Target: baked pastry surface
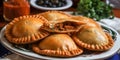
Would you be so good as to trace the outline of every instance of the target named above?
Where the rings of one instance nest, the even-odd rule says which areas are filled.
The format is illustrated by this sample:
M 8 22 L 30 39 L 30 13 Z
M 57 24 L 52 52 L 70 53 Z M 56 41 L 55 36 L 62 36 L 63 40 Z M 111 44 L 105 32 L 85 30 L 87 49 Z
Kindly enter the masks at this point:
M 114 43 L 112 38 L 107 32 L 105 33 L 102 29 L 100 25 L 96 22 L 88 18 L 86 22 L 88 21 L 88 23 L 87 23 L 81 28 L 79 32 L 75 33 L 73 36 L 74 41 L 80 46 L 87 49 L 97 51 L 104 51 L 109 49 L 113 46 L 113 42 Z
M 16 18 L 11 22 L 7 25 L 5 32 L 5 35 L 8 40 L 13 43 L 18 44 L 25 44 L 34 42 L 39 40 L 49 35 L 49 33 L 43 30 L 41 30 L 41 27 L 46 23 L 44 22 L 48 22 L 47 21 L 44 17 L 35 15 L 30 15 L 32 16 L 24 16 L 17 18 Z
M 82 53 L 83 51 L 79 48 L 77 46 L 69 35 L 65 34 L 54 34 L 49 36 L 43 40 L 38 44 L 34 44 L 32 47 L 33 51 L 34 51 L 39 54 L 51 56 L 62 57 L 69 57 L 78 55 Z
M 72 16 L 69 14 L 67 14 L 61 11 L 48 11 L 46 12 L 45 12 L 38 14 L 44 17 L 49 21 L 55 21 L 62 18 L 68 18 Z

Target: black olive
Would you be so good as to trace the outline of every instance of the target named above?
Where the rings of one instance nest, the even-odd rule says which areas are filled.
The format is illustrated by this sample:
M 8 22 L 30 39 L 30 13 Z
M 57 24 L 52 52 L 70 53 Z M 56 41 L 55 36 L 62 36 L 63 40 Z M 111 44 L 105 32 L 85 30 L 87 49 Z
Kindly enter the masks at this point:
M 51 3 L 55 3 L 56 0 L 50 0 Z
M 41 0 L 37 0 L 36 3 L 36 4 L 41 5 L 45 2 Z
M 49 7 L 52 7 L 52 3 L 50 1 L 48 4 Z
M 60 3 L 59 2 L 59 0 L 56 0 L 56 4 Z
M 55 1 L 51 3 L 55 4 L 58 4 L 59 2 L 59 0 L 55 0 Z
M 61 7 L 66 5 L 66 3 L 67 5 L 66 0 L 37 0 L 36 3 L 37 5 L 45 7 L 53 7 L 53 8 L 57 7 Z
M 63 7 L 64 6 L 67 5 L 65 3 L 61 3 Z
M 58 5 L 58 7 L 61 7 L 62 5 L 61 1 Z
M 44 4 L 46 1 L 47 0 L 43 0 Z
M 52 5 L 53 8 L 56 8 L 58 6 L 56 5 Z
M 49 0 L 47 0 L 43 3 L 45 4 L 49 4 Z
M 49 7 L 45 4 L 41 6 L 45 7 Z

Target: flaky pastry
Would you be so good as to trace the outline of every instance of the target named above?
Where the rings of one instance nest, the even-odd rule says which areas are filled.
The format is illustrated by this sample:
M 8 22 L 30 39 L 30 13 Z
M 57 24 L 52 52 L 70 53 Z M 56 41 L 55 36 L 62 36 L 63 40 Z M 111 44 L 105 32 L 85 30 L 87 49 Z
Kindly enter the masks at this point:
M 93 21 L 94 20 L 90 21 L 89 19 L 89 22 L 82 27 L 80 31 L 76 33 L 72 36 L 74 40 L 79 46 L 90 50 L 99 51 L 104 51 L 109 49 L 113 46 L 113 42 L 114 43 L 112 38 L 109 34 L 104 32 L 101 27 L 98 23 Z
M 49 35 L 49 33 L 43 30 L 41 30 L 41 28 L 47 21 L 44 17 L 36 15 L 31 15 L 29 16 L 23 16 L 16 18 L 11 22 L 8 24 L 5 31 L 5 35 L 8 40 L 13 43 L 18 44 L 26 44 L 30 43 L 35 42 Z
M 76 44 L 74 42 L 69 35 L 65 34 L 55 34 L 51 35 L 46 38 L 39 43 L 37 44 L 33 44 L 32 48 L 34 52 L 38 53 L 39 54 L 50 56 L 63 57 L 69 57 L 78 55 L 82 53 L 83 52 L 82 49 L 78 48 Z

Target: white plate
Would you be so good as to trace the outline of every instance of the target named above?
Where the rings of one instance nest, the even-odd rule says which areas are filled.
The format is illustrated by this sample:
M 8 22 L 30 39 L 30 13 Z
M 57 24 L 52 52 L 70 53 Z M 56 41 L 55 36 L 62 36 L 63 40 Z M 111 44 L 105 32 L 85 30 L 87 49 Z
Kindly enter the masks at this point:
M 113 55 L 119 50 L 120 46 L 119 43 L 120 45 L 120 36 L 117 31 L 116 31 L 112 28 L 108 26 L 101 23 L 98 23 L 104 27 L 106 27 L 110 29 L 116 33 L 116 40 L 114 41 L 114 45 L 110 50 L 96 54 L 92 54 L 80 55 L 75 57 L 67 58 L 58 58 L 45 56 L 37 54 L 33 52 L 28 51 L 24 51 L 14 47 L 12 44 L 7 41 L 4 35 L 4 32 L 6 28 L 5 26 L 1 31 L 0 34 L 1 43 L 8 49 L 14 53 L 19 54 L 19 55 L 27 57 L 33 59 L 46 59 L 59 60 L 74 60 L 83 59 L 81 60 L 86 59 L 93 59 L 91 60 L 96 59 L 103 59 L 109 57 Z
M 40 6 L 35 3 L 37 1 L 35 0 L 30 0 L 30 4 L 34 7 L 38 9 L 45 10 L 61 10 L 66 9 L 72 6 L 72 1 L 70 0 L 66 0 L 67 4 L 65 6 L 61 7 L 54 8 L 44 7 Z

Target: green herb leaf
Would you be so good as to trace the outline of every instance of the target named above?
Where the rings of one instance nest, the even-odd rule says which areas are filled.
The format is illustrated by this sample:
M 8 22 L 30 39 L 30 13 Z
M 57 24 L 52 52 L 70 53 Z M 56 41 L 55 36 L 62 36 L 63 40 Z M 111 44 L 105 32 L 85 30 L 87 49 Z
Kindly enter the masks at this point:
M 77 7 L 77 12 L 73 13 L 78 15 L 80 15 L 78 14 L 86 16 L 90 18 L 92 18 L 98 21 L 104 18 L 114 18 L 114 17 L 111 6 L 108 4 L 107 4 L 104 2 L 100 0 L 80 0 Z

